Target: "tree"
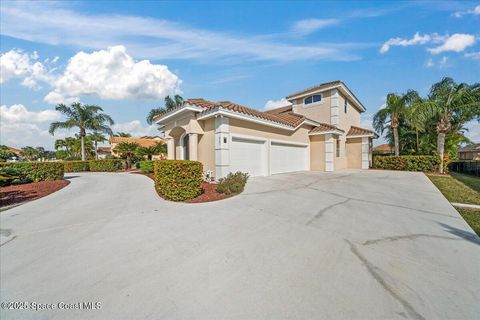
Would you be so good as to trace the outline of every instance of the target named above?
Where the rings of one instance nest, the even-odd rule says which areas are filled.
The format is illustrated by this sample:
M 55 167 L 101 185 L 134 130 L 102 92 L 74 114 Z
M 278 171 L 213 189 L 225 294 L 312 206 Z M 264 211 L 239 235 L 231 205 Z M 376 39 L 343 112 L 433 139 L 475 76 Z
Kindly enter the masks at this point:
M 38 149 L 35 148 L 30 146 L 27 146 L 22 148 L 21 155 L 23 157 L 30 161 L 35 161 L 39 159 L 40 158 L 40 154 Z
M 4 162 L 8 159 L 12 157 L 15 157 L 16 155 L 15 153 L 10 151 L 6 145 L 0 145 L 0 162 Z
M 147 123 L 151 125 L 152 123 L 153 125 L 154 118 L 155 118 L 161 114 L 174 109 L 183 105 L 184 103 L 184 98 L 179 95 L 175 95 L 174 98 L 169 97 L 171 96 L 166 96 L 164 100 L 165 107 L 160 107 L 152 109 L 149 113 L 146 119 Z
M 429 121 L 434 120 L 437 137 L 437 153 L 441 159 L 438 171 L 444 173 L 444 166 L 445 144 L 447 134 L 455 133 L 459 133 L 462 129 L 465 123 L 475 119 L 480 122 L 480 83 L 476 83 L 472 85 L 464 83 L 457 84 L 453 79 L 447 77 L 432 86 L 426 99 L 419 101 L 415 106 L 416 111 L 415 113 L 423 123 L 428 124 Z
M 94 142 L 95 154 L 95 159 L 99 160 L 98 159 L 98 142 L 103 142 L 107 140 L 105 136 L 100 133 L 95 131 L 96 132 L 94 132 L 90 134 L 89 135 L 90 140 Z
M 166 153 L 166 144 L 157 143 L 156 145 L 147 147 L 139 147 L 137 150 L 137 154 L 140 156 L 147 156 L 147 160 L 152 160 L 153 155 L 157 155 L 159 154 Z
M 122 132 L 118 132 L 112 136 L 117 137 L 131 137 L 131 134 L 129 133 Z
M 385 108 L 378 110 L 373 119 L 373 125 L 376 131 L 383 133 L 386 128 L 387 124 L 391 128 L 393 132 L 395 156 L 399 156 L 400 152 L 398 128 L 400 124 L 400 119 L 406 116 L 409 105 L 414 101 L 415 101 L 418 95 L 415 91 L 409 90 L 406 94 L 398 95 L 394 93 L 390 93 L 387 95 L 386 104 Z
M 131 169 L 132 160 L 136 154 L 137 153 L 137 149 L 140 147 L 139 144 L 132 142 L 133 143 L 127 142 L 121 142 L 115 146 L 114 151 L 120 154 L 121 156 L 122 157 L 126 159 L 127 169 Z
M 49 131 L 52 136 L 56 130 L 63 129 L 78 128 L 81 142 L 81 159 L 86 160 L 85 145 L 85 139 L 87 130 L 92 130 L 112 135 L 112 132 L 109 126 L 114 124 L 114 122 L 110 116 L 104 113 L 102 108 L 96 105 L 82 105 L 79 103 L 72 103 L 70 108 L 63 104 L 59 104 L 54 108 L 63 114 L 67 117 L 67 120 L 62 122 L 52 122 Z

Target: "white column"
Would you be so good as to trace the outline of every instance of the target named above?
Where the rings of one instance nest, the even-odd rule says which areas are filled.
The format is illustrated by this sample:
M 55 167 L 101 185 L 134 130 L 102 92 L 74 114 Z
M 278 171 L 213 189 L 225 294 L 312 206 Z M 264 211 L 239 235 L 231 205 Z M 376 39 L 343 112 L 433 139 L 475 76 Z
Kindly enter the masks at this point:
M 330 113 L 331 117 L 330 124 L 335 126 L 339 125 L 339 94 L 338 90 L 332 90 L 331 97 L 330 102 L 331 100 L 331 108 Z
M 367 137 L 363 137 L 362 140 L 362 169 L 369 169 L 369 138 Z
M 326 134 L 325 137 L 325 170 L 326 172 L 330 172 L 334 171 L 334 151 L 335 153 L 334 139 L 333 134 Z
M 175 158 L 175 148 L 174 139 L 172 138 L 168 138 L 167 141 L 167 159 L 170 160 L 174 160 Z
M 189 160 L 196 161 L 198 160 L 198 134 L 194 133 L 190 133 L 189 136 Z
M 216 169 L 215 178 L 218 179 L 226 176 L 229 172 L 229 157 L 230 149 L 229 151 L 230 141 L 229 118 L 221 116 L 215 118 L 215 161 Z

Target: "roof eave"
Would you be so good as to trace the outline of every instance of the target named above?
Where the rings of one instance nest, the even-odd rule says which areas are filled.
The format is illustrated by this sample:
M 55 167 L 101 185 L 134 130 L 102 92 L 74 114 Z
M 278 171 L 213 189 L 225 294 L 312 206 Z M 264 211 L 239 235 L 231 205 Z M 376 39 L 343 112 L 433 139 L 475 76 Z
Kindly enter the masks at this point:
M 154 118 L 155 123 L 160 125 L 165 121 L 177 115 L 185 112 L 186 111 L 201 112 L 205 110 L 203 107 L 188 104 L 184 104 L 184 105 L 180 107 L 165 113 Z

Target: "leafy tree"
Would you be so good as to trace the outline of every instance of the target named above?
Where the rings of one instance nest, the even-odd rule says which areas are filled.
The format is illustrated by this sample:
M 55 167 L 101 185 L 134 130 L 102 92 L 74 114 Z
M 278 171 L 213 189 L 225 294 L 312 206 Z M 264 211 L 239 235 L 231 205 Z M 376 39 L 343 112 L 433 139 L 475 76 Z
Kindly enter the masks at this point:
M 147 123 L 151 125 L 153 122 L 154 118 L 155 118 L 161 114 L 174 109 L 183 105 L 184 103 L 184 99 L 179 95 L 175 95 L 172 99 L 169 95 L 165 97 L 164 102 L 165 106 L 152 109 L 149 113 L 146 119 Z
M 64 128 L 62 129 L 78 128 L 81 144 L 81 159 L 86 160 L 85 141 L 87 130 L 93 130 L 98 132 L 102 132 L 110 135 L 112 132 L 109 126 L 114 124 L 114 122 L 110 116 L 104 113 L 101 107 L 94 105 L 82 105 L 79 103 L 72 103 L 70 108 L 63 104 L 59 104 L 54 108 L 63 114 L 67 117 L 67 120 L 62 122 L 52 122 L 49 131 L 52 136 L 56 130 Z
M 127 169 L 130 169 L 132 164 L 132 160 L 135 156 L 137 152 L 137 149 L 140 147 L 139 144 L 132 142 L 133 143 L 127 142 L 121 142 L 115 146 L 114 151 L 120 154 L 121 157 L 126 159 Z
M 10 151 L 6 145 L 0 145 L 0 162 L 4 162 L 8 159 L 12 157 L 15 157 L 16 155 L 15 153 Z
M 376 131 L 382 134 L 388 125 L 391 129 L 393 134 L 395 156 L 399 156 L 400 150 L 398 128 L 402 118 L 406 117 L 408 108 L 411 103 L 417 99 L 418 95 L 415 91 L 409 90 L 406 94 L 398 95 L 394 93 L 389 93 L 387 96 L 385 108 L 378 110 L 373 119 L 373 125 Z
M 157 143 L 155 146 L 143 147 L 139 147 L 137 150 L 137 155 L 138 155 L 142 157 L 147 156 L 147 160 L 152 160 L 153 155 L 158 155 L 164 153 L 166 153 L 166 144 Z
M 38 149 L 35 148 L 30 146 L 27 146 L 22 148 L 21 155 L 23 157 L 30 161 L 35 161 L 39 159 L 40 158 L 40 154 Z
M 452 79 L 447 77 L 432 86 L 427 98 L 416 103 L 415 108 L 415 114 L 427 127 L 432 120 L 434 122 L 437 135 L 437 154 L 441 157 L 441 162 L 439 166 L 439 172 L 443 174 L 444 170 L 443 165 L 444 161 L 446 136 L 450 133 L 452 137 L 463 135 L 463 128 L 464 124 L 475 119 L 480 122 L 480 83 L 469 85 L 465 83 L 458 84 Z
M 98 142 L 103 142 L 107 140 L 105 136 L 98 132 L 94 132 L 88 135 L 91 141 L 93 141 L 95 150 L 95 159 L 99 160 L 98 159 Z
M 112 136 L 117 137 L 131 137 L 131 134 L 129 133 L 122 132 L 118 132 Z

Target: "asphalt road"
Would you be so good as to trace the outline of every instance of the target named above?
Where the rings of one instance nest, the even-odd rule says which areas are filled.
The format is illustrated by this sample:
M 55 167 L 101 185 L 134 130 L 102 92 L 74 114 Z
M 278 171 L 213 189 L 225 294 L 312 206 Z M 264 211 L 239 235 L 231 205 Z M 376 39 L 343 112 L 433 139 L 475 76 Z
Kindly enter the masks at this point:
M 251 179 L 244 194 L 219 202 L 199 204 L 181 204 L 164 201 L 156 195 L 151 180 L 143 176 L 125 173 L 83 173 L 72 176 L 70 185 L 56 193 L 1 213 L 0 281 L 0 299 L 3 303 L 20 302 L 1 306 L 0 319 L 406 319 L 475 319 L 480 313 L 480 240 L 448 202 L 422 174 L 384 171 L 342 171 L 335 173 L 294 173 Z M 4 307 L 28 308 L 23 310 L 9 310 Z M 87 306 L 77 303 L 93 302 Z

